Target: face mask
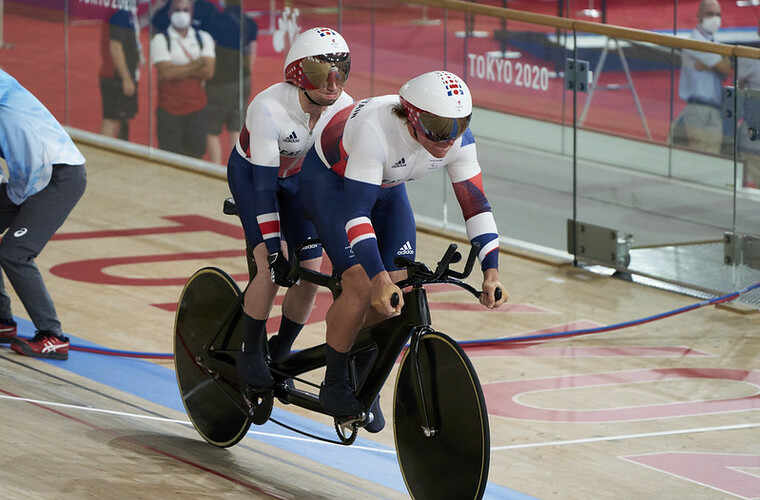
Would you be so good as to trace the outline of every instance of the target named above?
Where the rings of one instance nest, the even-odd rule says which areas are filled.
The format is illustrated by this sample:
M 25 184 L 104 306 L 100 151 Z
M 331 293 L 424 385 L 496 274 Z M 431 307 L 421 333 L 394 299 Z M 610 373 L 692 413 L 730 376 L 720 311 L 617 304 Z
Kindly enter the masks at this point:
M 717 32 L 721 25 L 721 16 L 712 16 L 703 19 L 701 25 L 704 30 L 708 33 L 713 34 Z
M 191 16 L 189 12 L 178 11 L 171 14 L 171 23 L 174 28 L 180 30 L 188 28 L 190 24 L 191 20 Z

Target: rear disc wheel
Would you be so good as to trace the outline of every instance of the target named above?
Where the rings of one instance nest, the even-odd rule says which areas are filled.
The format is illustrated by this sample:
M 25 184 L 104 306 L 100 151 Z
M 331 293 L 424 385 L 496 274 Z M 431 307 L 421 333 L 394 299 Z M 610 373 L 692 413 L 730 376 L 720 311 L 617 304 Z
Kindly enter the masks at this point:
M 194 427 L 207 442 L 220 447 L 229 447 L 240 441 L 245 435 L 252 423 L 245 412 L 246 404 L 238 388 L 238 380 L 229 380 L 220 374 L 209 371 L 204 364 L 209 352 L 210 343 L 223 339 L 225 349 L 235 352 L 239 349 L 242 335 L 240 290 L 235 282 L 223 271 L 216 268 L 208 267 L 199 270 L 188 280 L 181 294 L 175 321 L 174 356 L 177 379 L 184 406 Z M 230 355 L 231 369 L 224 371 L 237 373 L 234 364 L 235 356 Z

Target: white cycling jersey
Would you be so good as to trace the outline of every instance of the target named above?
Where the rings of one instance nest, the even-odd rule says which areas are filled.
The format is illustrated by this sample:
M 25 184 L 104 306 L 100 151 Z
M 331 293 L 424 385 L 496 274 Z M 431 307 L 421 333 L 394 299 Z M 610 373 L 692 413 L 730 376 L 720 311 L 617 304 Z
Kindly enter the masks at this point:
M 318 121 L 313 130 L 309 130 L 309 115 L 303 111 L 299 99 L 300 89 L 292 84 L 282 82 L 273 85 L 258 94 L 248 106 L 243 130 L 236 146 L 237 151 L 255 165 L 270 167 L 279 167 L 279 178 L 285 178 L 299 172 L 303 158 L 324 126 L 337 111 L 353 103 L 353 99 L 344 91 L 333 105 L 327 107 Z
M 392 113 L 393 106 L 400 104 L 398 95 L 387 95 L 363 100 L 355 105 L 345 120 L 335 119 L 322 134 L 322 140 L 316 144 L 317 153 L 326 165 L 338 173 L 350 179 L 386 187 L 418 179 L 445 166 L 452 183 L 464 181 L 478 175 L 481 171 L 471 134 L 467 134 L 455 140 L 454 144 L 444 158 L 436 158 L 429 153 L 409 133 L 405 122 Z M 342 132 L 342 138 L 339 143 L 335 138 Z
M 463 213 L 468 237 L 481 243 L 480 260 L 485 266 L 496 267 L 498 244 L 498 233 L 491 210 L 483 190 L 481 170 L 477 157 L 474 138 L 470 129 L 457 139 L 443 158 L 435 158 L 410 134 L 406 119 L 401 119 L 391 110 L 400 103 L 398 95 L 388 95 L 364 100 L 338 112 L 323 130 L 314 148 L 324 165 L 353 183 L 347 182 L 345 201 L 346 229 L 350 245 L 356 253 L 355 245 L 368 238 L 375 238 L 374 230 L 368 217 L 366 199 L 377 196 L 373 189 L 393 186 L 422 177 L 445 167 Z

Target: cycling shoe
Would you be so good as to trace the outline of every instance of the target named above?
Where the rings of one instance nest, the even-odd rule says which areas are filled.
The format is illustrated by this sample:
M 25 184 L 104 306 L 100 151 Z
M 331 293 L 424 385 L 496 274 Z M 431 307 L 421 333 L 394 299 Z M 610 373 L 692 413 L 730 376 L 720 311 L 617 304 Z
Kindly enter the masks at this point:
M 242 381 L 244 382 L 254 390 L 259 389 L 270 389 L 274 384 L 274 380 L 270 373 L 262 353 L 253 353 L 240 351 L 237 355 L 236 363 Z
M 319 400 L 326 412 L 330 415 L 335 417 L 356 416 L 364 414 L 364 407 L 356 398 L 347 380 L 334 383 L 328 384 L 323 382 L 320 388 L 319 395 Z

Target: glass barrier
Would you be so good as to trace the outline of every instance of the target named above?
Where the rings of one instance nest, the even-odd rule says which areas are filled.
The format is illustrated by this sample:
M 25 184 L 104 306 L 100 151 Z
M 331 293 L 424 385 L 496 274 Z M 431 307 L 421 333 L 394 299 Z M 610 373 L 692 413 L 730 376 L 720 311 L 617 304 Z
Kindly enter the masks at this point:
M 759 276 L 751 264 L 756 259 L 760 178 L 760 87 L 754 59 L 730 57 L 712 51 L 674 48 L 629 37 L 599 35 L 593 27 L 622 26 L 688 38 L 713 29 L 717 43 L 758 45 L 757 22 L 743 2 L 722 2 L 721 27 L 703 23 L 698 1 L 559 0 L 555 1 L 480 0 L 467 3 L 554 17 L 555 23 L 510 19 L 394 0 L 224 0 L 173 0 L 192 5 L 191 27 L 207 32 L 175 46 L 167 35 L 173 4 L 166 0 L 4 0 L 0 65 L 40 98 L 63 123 L 75 129 L 130 141 L 157 155 L 162 151 L 177 151 L 218 164 L 220 172 L 235 141 L 250 98 L 282 79 L 285 53 L 296 34 L 318 25 L 333 27 L 344 35 L 352 52 L 351 74 L 344 90 L 355 99 L 397 93 L 403 82 L 428 70 L 445 69 L 461 76 L 470 88 L 475 106 L 472 122 L 485 188 L 503 237 L 520 245 L 532 245 L 554 255 L 572 254 L 580 262 L 602 263 L 625 274 L 653 277 L 703 290 L 736 290 Z M 415 212 L 423 223 L 461 231 L 464 221 L 447 177 L 431 175 L 407 184 Z M 615 231 L 615 244 L 606 241 L 597 255 L 579 231 L 582 223 L 585 230 Z M 200 55 L 213 60 L 213 77 L 202 63 L 181 78 L 171 71 Z M 708 74 L 717 93 L 711 97 L 693 93 Z M 176 118 L 198 112 L 197 121 Z

